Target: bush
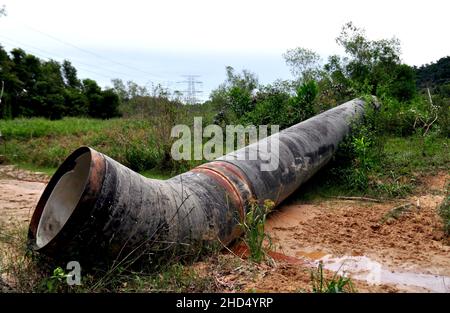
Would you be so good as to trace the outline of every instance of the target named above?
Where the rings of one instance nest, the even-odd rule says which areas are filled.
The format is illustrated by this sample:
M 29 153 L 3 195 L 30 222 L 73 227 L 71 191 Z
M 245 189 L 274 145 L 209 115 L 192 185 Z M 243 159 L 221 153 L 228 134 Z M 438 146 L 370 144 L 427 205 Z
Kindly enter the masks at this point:
M 298 87 L 297 86 L 296 93 L 297 93 L 293 100 L 294 105 L 297 110 L 298 114 L 298 118 L 295 122 L 299 122 L 307 119 L 315 115 L 317 111 L 314 106 L 315 106 L 315 101 L 318 94 L 318 86 L 316 82 L 311 80 L 304 83 Z
M 241 124 L 262 125 L 279 125 L 283 128 L 291 125 L 295 114 L 295 110 L 290 101 L 291 99 L 289 94 L 275 86 L 267 86 L 258 93 L 254 99 L 255 104 L 254 109 L 246 113 L 239 121 Z
M 394 75 L 395 77 L 389 84 L 389 94 L 397 100 L 403 102 L 412 100 L 415 96 L 417 92 L 416 86 L 415 75 L 414 69 L 405 64 L 401 64 L 396 66 Z

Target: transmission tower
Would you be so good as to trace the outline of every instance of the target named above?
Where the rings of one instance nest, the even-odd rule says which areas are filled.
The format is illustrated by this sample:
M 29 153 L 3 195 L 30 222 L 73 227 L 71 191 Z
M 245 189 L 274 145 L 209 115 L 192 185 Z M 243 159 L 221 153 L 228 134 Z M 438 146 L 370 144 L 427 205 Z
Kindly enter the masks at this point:
M 187 84 L 187 89 L 183 90 L 184 99 L 186 104 L 197 104 L 199 101 L 197 97 L 197 95 L 202 93 L 202 89 L 201 91 L 197 86 L 201 87 L 202 83 L 201 81 L 197 80 L 197 78 L 201 76 L 199 75 L 181 75 L 186 79 L 178 83 L 182 83 Z

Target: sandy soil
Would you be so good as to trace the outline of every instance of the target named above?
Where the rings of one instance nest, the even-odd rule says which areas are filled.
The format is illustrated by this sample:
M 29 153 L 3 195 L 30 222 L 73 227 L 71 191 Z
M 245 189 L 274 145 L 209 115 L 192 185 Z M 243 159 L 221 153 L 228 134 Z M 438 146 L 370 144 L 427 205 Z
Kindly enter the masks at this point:
M 34 207 L 45 187 L 48 180 L 48 177 L 40 173 L 34 173 L 17 169 L 11 166 L 0 166 L 0 229 L 4 227 L 10 229 L 19 225 L 22 226 L 29 223 Z
M 316 267 L 320 260 L 327 270 L 325 275 L 330 278 L 336 270 L 353 278 L 357 291 L 370 292 L 450 291 L 445 289 L 450 277 L 450 247 L 443 234 L 441 220 L 437 213 L 437 207 L 444 200 L 446 186 L 450 180 L 447 172 L 421 178 L 421 186 L 415 194 L 406 199 L 376 203 L 364 201 L 330 199 L 305 203 L 301 202 L 282 206 L 270 216 L 266 227 L 273 241 L 273 265 L 256 265 L 240 261 L 233 255 L 225 253 L 214 259 L 192 265 L 200 274 L 213 275 L 220 290 L 229 291 L 275 291 L 280 292 L 307 291 L 311 289 L 310 277 L 311 269 Z M 29 222 L 34 207 L 48 180 L 48 176 L 15 169 L 9 166 L 0 166 L 0 229 L 12 229 L 18 226 L 25 227 Z M 392 209 L 403 204 L 412 204 L 398 216 L 392 217 Z M 444 287 L 435 285 L 440 278 Z
M 393 273 L 403 273 L 396 279 L 392 273 L 386 277 L 392 287 L 401 291 L 425 291 L 430 290 L 410 282 L 404 283 L 405 277 L 419 280 L 428 279 L 432 276 L 438 275 L 437 279 L 444 279 L 447 285 L 450 281 L 450 247 L 444 237 L 442 221 L 436 212 L 445 195 L 445 187 L 449 180 L 448 173 L 440 173 L 434 176 L 424 177 L 418 193 L 406 199 L 379 203 L 330 199 L 312 203 L 304 203 L 282 206 L 269 219 L 267 228 L 278 251 L 290 256 L 299 258 L 316 264 L 318 259 L 325 262 L 325 268 L 330 257 L 336 263 L 351 263 L 348 269 L 351 277 L 352 266 L 367 272 L 367 276 L 381 266 Z M 392 217 L 392 209 L 403 204 L 412 204 L 396 218 Z M 435 290 L 450 292 L 450 284 L 446 289 L 441 287 Z M 378 281 L 382 283 L 385 281 L 382 274 Z M 331 261 L 330 268 L 339 269 L 335 267 Z M 360 277 L 365 275 L 354 275 Z

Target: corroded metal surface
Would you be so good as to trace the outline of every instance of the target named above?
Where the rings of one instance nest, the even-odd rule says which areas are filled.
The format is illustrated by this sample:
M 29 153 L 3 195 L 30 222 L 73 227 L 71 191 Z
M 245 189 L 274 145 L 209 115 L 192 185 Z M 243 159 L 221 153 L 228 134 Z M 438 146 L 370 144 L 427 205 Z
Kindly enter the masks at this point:
M 29 242 L 34 249 L 54 257 L 69 256 L 81 259 L 109 259 L 116 260 L 137 252 L 147 255 L 157 255 L 169 251 L 180 254 L 199 250 L 206 246 L 218 243 L 227 244 L 240 235 L 238 224 L 246 214 L 250 200 L 255 199 L 261 202 L 268 199 L 278 204 L 291 194 L 331 159 L 339 144 L 348 133 L 351 121 L 360 118 L 364 110 L 364 102 L 357 99 L 350 101 L 248 146 L 165 181 L 145 178 L 110 158 L 88 147 L 80 148 L 67 158 L 52 178 L 37 205 L 29 227 Z M 56 236 L 45 246 L 36 246 L 36 235 L 42 213 L 50 195 L 61 177 L 72 170 L 78 157 L 86 153 L 90 155 L 89 175 L 85 187 L 73 212 Z M 255 151 L 262 153 L 258 145 L 277 138 L 279 145 L 279 166 L 271 171 L 261 171 L 262 159 L 249 160 L 243 156 Z

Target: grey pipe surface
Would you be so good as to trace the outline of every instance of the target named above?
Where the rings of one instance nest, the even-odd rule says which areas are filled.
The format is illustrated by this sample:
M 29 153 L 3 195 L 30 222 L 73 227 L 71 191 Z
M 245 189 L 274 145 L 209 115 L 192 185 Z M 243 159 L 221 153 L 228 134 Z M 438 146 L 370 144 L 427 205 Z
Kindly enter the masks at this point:
M 278 205 L 329 161 L 340 143 L 349 132 L 351 122 L 361 118 L 365 104 L 361 99 L 354 99 L 241 149 L 167 180 L 148 179 L 91 148 L 82 147 L 73 152 L 57 170 L 44 191 L 36 207 L 29 226 L 29 242 L 34 249 L 54 257 L 69 256 L 81 259 L 116 259 L 140 251 L 144 254 L 157 255 L 169 251 L 176 254 L 198 251 L 219 241 L 223 244 L 228 244 L 240 235 L 239 223 L 246 214 L 251 198 L 262 202 L 268 198 Z M 271 171 L 261 171 L 261 165 L 266 162 L 259 158 L 255 160 L 241 160 L 243 156 L 259 149 L 270 141 L 278 139 L 279 145 L 279 166 Z

